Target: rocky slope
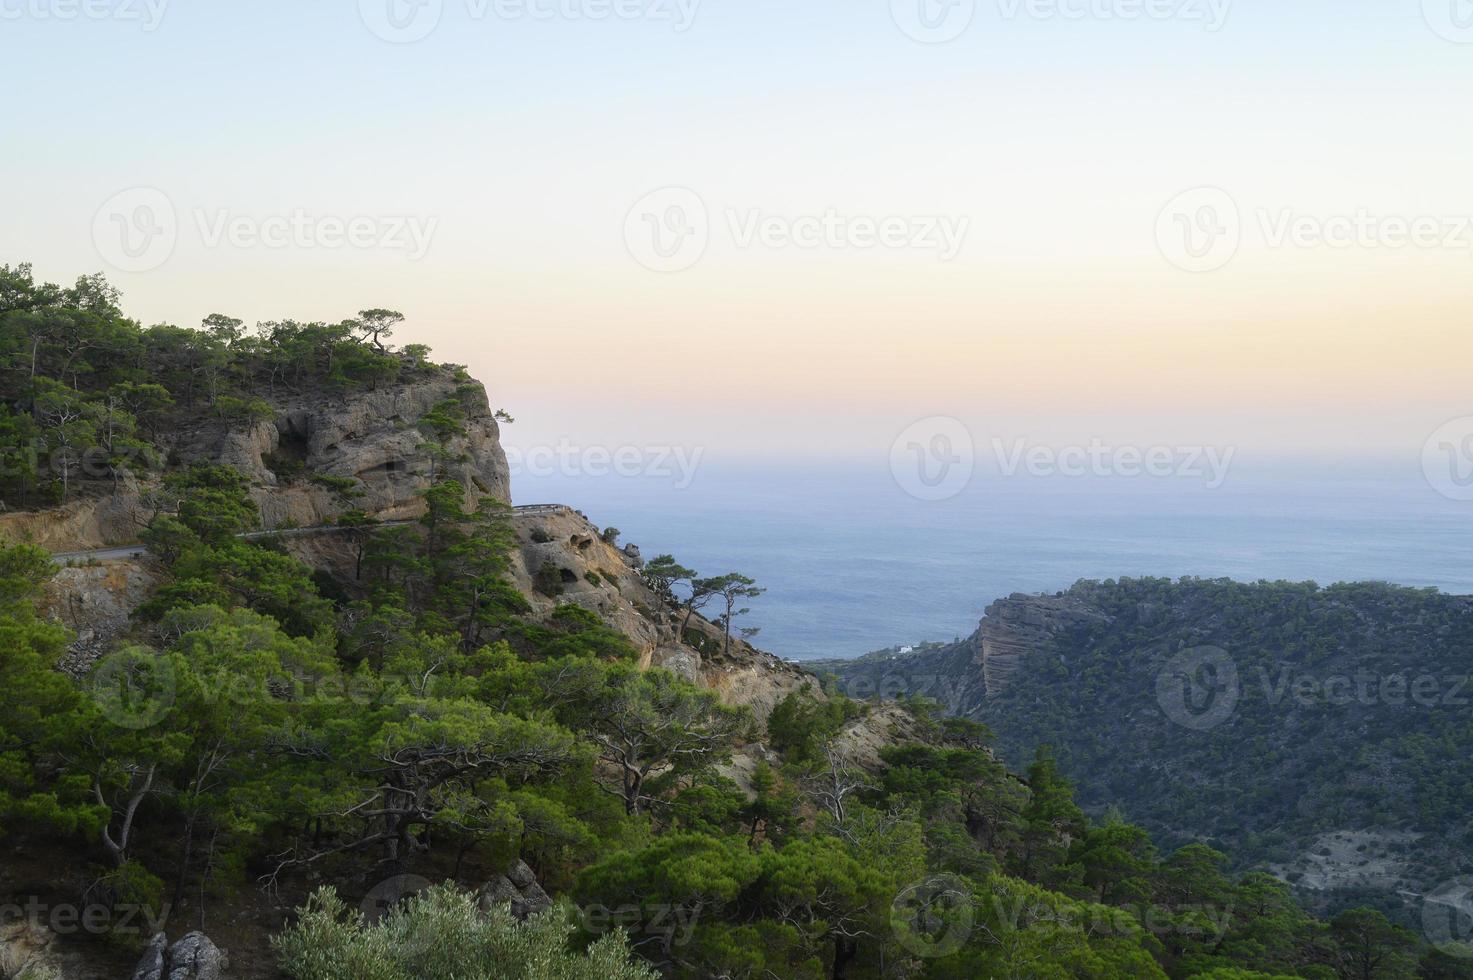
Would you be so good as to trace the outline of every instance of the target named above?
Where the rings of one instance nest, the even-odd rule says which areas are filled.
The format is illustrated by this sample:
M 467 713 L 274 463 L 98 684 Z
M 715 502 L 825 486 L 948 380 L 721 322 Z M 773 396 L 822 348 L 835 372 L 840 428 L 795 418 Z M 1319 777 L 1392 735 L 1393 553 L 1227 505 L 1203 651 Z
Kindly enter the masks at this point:
M 510 577 L 538 611 L 549 612 L 559 603 L 572 603 L 589 610 L 630 638 L 640 652 L 642 665 L 666 668 L 719 692 L 728 703 L 750 706 L 757 718 L 765 718 L 775 704 L 793 690 L 816 683 L 811 674 L 768 653 L 759 651 L 733 636 L 728 653 L 722 655 L 720 630 L 697 616 L 689 628 L 702 639 L 698 644 L 677 642 L 678 616 L 655 596 L 638 573 L 641 561 L 637 546 L 618 547 L 604 540 L 598 527 L 583 514 L 567 507 L 546 505 L 518 509 L 514 517 L 519 540 Z
M 1056 638 L 1091 623 L 1109 620 L 1085 599 L 1071 594 L 1048 596 L 1017 593 L 989 604 L 976 632 L 958 643 L 931 646 L 911 653 L 877 653 L 853 660 L 812 661 L 807 665 L 816 672 L 834 675 L 840 691 L 854 698 L 920 696 L 939 701 L 949 714 L 971 718 L 983 712 L 988 698 L 1002 692 L 1031 656 L 1047 648 Z
M 483 389 L 445 372 L 408 384 L 336 396 L 286 396 L 271 400 L 275 420 L 239 423 L 208 419 L 176 429 L 164 440 L 170 470 L 198 461 L 227 464 L 248 475 L 264 528 L 282 531 L 278 544 L 318 571 L 350 581 L 356 557 L 350 537 L 327 527 L 350 505 L 384 522 L 414 520 L 424 511 L 420 492 L 430 485 L 432 465 L 467 486 L 467 506 L 484 494 L 509 504 L 512 492 L 498 427 Z M 532 504 L 512 511 L 517 540 L 509 572 L 512 581 L 539 614 L 567 602 L 587 609 L 631 639 L 645 667 L 665 667 L 719 693 L 727 703 L 749 706 L 760 720 L 789 692 L 807 687 L 823 697 L 813 675 L 734 638 L 724 653 L 719 629 L 699 616 L 692 619 L 685 643 L 677 639 L 677 611 L 662 603 L 642 580 L 638 547 L 611 544 L 588 517 L 565 506 Z M 163 473 L 51 509 L 0 514 L 0 540 L 33 542 L 55 553 L 83 553 L 65 559 L 42 601 L 43 614 L 66 625 L 76 637 L 65 668 L 79 677 L 100 657 L 131 637 L 133 613 L 166 578 L 160 562 L 134 543 L 152 516 Z M 26 963 L 58 969 L 63 977 L 91 980 L 130 975 L 130 966 L 104 965 L 93 950 L 77 951 L 42 928 L 0 922 L 0 971 Z M 204 940 L 170 946 L 159 936 L 136 969 L 137 977 L 221 977 L 218 952 Z M 895 722 L 890 711 L 851 724 L 845 734 L 858 763 L 871 762 Z M 431 463 L 426 417 L 451 400 L 460 406 L 462 433 L 446 441 Z M 744 746 L 727 771 L 744 788 L 758 760 L 771 757 L 761 743 Z M 487 892 L 501 898 L 508 888 L 537 888 L 525 864 L 510 879 L 488 883 Z M 314 476 L 352 478 L 362 495 L 350 501 Z M 214 937 L 227 947 L 240 940 L 216 924 Z M 12 886 L 0 866 L 0 894 Z
M 265 395 L 275 419 L 242 423 L 206 418 L 168 433 L 164 446 L 172 466 L 198 461 L 227 464 L 248 475 L 265 530 L 329 526 L 350 504 L 382 521 L 413 520 L 424 511 L 420 492 L 429 486 L 432 466 L 466 486 L 468 508 L 479 496 L 511 501 L 510 477 L 497 423 L 483 387 L 444 370 L 411 383 L 334 395 Z M 729 654 L 722 655 L 716 627 L 697 617 L 691 628 L 699 643 L 678 643 L 673 612 L 662 605 L 641 580 L 637 547 L 614 548 L 587 517 L 561 505 L 521 507 L 513 515 L 520 543 L 513 557 L 512 579 L 537 610 L 548 613 L 561 601 L 585 607 L 633 640 L 646 666 L 666 667 L 719 692 L 731 703 L 749 705 L 760 719 L 787 693 L 814 680 L 802 670 L 733 638 Z M 147 554 L 69 559 L 44 599 L 44 611 L 77 635 L 68 667 L 79 674 L 129 629 L 131 613 L 161 581 L 161 571 Z M 160 486 L 156 479 L 128 483 L 114 493 L 84 498 L 50 510 L 0 514 L 0 539 L 33 542 L 55 553 L 83 552 L 133 543 L 153 513 L 151 496 Z M 345 576 L 353 566 L 353 550 L 343 534 L 326 533 L 284 535 L 282 546 L 314 568 Z M 463 433 L 449 438 L 434 459 L 426 445 L 426 417 L 448 401 L 460 406 Z M 361 495 L 349 502 L 315 477 L 353 478 Z

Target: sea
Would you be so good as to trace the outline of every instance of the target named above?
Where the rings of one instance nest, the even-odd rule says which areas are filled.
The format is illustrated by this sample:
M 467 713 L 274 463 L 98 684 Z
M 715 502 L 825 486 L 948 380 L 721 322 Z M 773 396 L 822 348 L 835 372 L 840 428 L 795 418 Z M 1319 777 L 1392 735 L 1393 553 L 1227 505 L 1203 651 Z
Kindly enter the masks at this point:
M 691 479 L 669 468 L 656 475 L 513 473 L 513 496 L 517 504 L 563 503 L 581 510 L 601 527 L 618 527 L 622 543 L 636 543 L 646 558 L 667 552 L 704 575 L 740 571 L 766 588 L 737 624 L 761 628 L 754 644 L 790 660 L 847 657 L 924 641 L 948 641 L 972 633 L 990 601 L 1015 593 L 1055 593 L 1082 579 L 1192 576 L 1241 580 L 1383 581 L 1473 595 L 1473 503 L 1448 499 L 1431 486 L 1417 464 L 1283 464 L 1251 470 L 1235 467 L 1220 487 L 1178 477 L 976 475 L 962 491 L 946 500 L 917 500 L 881 460 L 875 463 L 746 462 L 702 463 Z

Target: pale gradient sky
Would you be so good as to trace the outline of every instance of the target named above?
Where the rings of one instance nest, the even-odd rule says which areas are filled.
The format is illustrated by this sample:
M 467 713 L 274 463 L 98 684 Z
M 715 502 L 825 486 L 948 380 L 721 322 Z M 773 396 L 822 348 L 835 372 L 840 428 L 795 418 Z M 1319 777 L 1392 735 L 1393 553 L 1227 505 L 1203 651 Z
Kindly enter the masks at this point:
M 365 26 L 356 0 L 173 1 L 151 32 L 134 20 L 57 20 L 67 0 L 0 0 L 0 52 L 13 82 L 5 113 L 0 262 L 30 260 L 50 280 L 107 270 L 140 320 L 191 324 L 217 310 L 249 320 L 336 318 L 385 305 L 409 316 L 399 342 L 425 341 L 445 360 L 466 363 L 517 420 L 509 444 L 698 444 L 713 458 L 757 456 L 883 457 L 896 433 L 921 416 L 955 415 L 981 438 L 1237 445 L 1240 459 L 1297 454 L 1418 459 L 1426 435 L 1450 417 L 1473 414 L 1473 231 L 1458 248 L 1270 248 L 1258 213 L 1473 216 L 1473 48 L 1437 33 L 1437 0 L 1238 0 L 1217 33 L 1195 21 L 1005 16 L 1011 0 L 979 0 L 971 27 L 949 44 L 920 44 L 898 29 L 888 0 L 705 0 L 684 33 L 661 21 L 471 17 L 470 0 L 445 0 L 440 26 L 417 43 L 387 44 Z M 737 247 L 727 211 L 799 216 L 832 209 L 849 216 L 948 215 L 971 223 L 961 252 L 947 263 L 930 251 Z M 397 250 L 207 246 L 192 217 L 197 210 L 258 218 L 303 210 L 315 216 L 409 216 L 437 223 L 428 253 L 416 262 Z M 1227 267 L 1203 274 L 1176 269 L 1157 246 L 1157 215 L 1179 192 L 1206 184 L 1228 190 L 1243 213 L 1243 246 Z M 671 185 L 696 190 L 712 216 L 703 260 L 682 272 L 650 272 L 625 247 L 625 215 L 646 193 Z M 141 186 L 163 190 L 180 216 L 178 244 L 169 260 L 148 272 L 114 272 L 93 240 L 93 215 L 114 193 Z M 1133 0 L 1062 0 L 1067 8 L 1128 6 Z

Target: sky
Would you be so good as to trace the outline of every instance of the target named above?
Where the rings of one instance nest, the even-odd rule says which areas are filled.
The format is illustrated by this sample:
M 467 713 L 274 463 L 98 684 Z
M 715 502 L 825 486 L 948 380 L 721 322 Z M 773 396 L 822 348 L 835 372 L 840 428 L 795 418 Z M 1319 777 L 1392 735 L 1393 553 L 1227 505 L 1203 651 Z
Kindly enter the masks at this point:
M 679 448 L 720 460 L 883 460 L 922 420 L 957 420 L 983 456 L 1000 444 L 1233 447 L 1239 459 L 1420 459 L 1432 432 L 1473 412 L 1473 179 L 1473 8 L 1462 0 L 423 0 L 0 0 L 0 54 L 14 83 L 5 111 L 0 262 L 30 261 L 46 280 L 104 270 L 139 320 L 192 325 L 214 311 L 246 319 L 341 319 L 375 306 L 404 312 L 398 342 L 427 342 L 442 360 L 466 364 L 517 422 L 505 434 L 514 454 L 557 446 Z

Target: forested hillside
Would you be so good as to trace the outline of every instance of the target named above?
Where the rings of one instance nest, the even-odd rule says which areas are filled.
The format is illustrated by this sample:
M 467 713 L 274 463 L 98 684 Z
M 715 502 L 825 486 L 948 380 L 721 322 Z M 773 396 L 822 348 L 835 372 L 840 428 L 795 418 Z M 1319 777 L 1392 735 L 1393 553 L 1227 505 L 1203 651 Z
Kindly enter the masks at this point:
M 508 576 L 515 539 L 506 502 L 451 477 L 468 404 L 453 396 L 413 423 L 427 469 L 415 519 L 381 524 L 353 506 L 360 488 L 344 477 L 330 478 L 352 561 L 312 567 L 260 528 L 253 477 L 233 467 L 154 451 L 196 418 L 241 413 L 272 424 L 278 387 L 374 387 L 436 368 L 423 349 L 390 350 L 385 341 L 398 316 L 375 310 L 339 324 L 266 323 L 249 335 L 236 320 L 212 316 L 201 329 L 137 326 L 118 312 L 116 295 L 95 278 L 66 289 L 34 282 L 25 268 L 0 270 L 0 411 L 11 440 L 5 504 L 35 510 L 80 495 L 138 494 L 152 503 L 142 537 L 155 586 L 80 678 L 63 673 L 72 636 L 38 610 L 57 568 L 45 550 L 17 541 L 0 548 L 0 907 L 31 910 L 0 924 L 0 976 L 116 976 L 145 950 L 156 922 L 178 946 L 154 939 L 151 962 L 188 963 L 170 977 L 290 977 L 298 980 L 707 977 L 755 978 L 1202 977 L 1473 977 L 1473 950 L 1395 926 L 1366 908 L 1318 921 L 1296 905 L 1286 884 L 1264 873 L 1228 873 L 1234 859 L 1198 842 L 1164 849 L 1114 812 L 1089 820 L 1047 749 L 1011 773 L 994 756 L 985 726 L 940 716 L 932 702 L 872 706 L 811 688 L 788 693 L 764 719 L 673 671 L 645 668 L 631 638 L 571 601 L 535 604 Z M 688 571 L 661 555 L 645 571 L 659 620 L 690 619 Z M 1428 619 L 1430 637 L 1457 623 Z M 1079 740 L 1058 738 L 1074 760 Z
M 1473 600 L 1384 584 L 1238 583 L 1227 581 L 1143 579 L 1081 583 L 1059 596 L 1015 596 L 992 604 L 977 634 L 958 645 L 823 664 L 847 693 L 923 693 L 941 699 L 948 712 L 988 723 L 998 734 L 1002 758 L 1020 766 L 1042 745 L 1051 745 L 1091 813 L 1117 805 L 1169 847 L 1201 840 L 1232 854 L 1236 869 L 1267 868 L 1295 885 L 1302 900 L 1327 911 L 1370 903 L 1412 924 L 1421 917 L 1425 897 L 1473 870 L 1473 761 Z
M 1091 804 L 1117 802 L 1168 842 L 1210 839 L 1246 862 L 1271 864 L 1338 905 L 1378 895 L 1382 905 L 1402 905 L 1402 890 L 1418 893 L 1453 875 L 1473 871 L 1473 602 L 1460 597 L 1377 584 L 1334 585 L 1208 581 L 1129 580 L 1080 584 L 1071 593 L 1105 616 L 1059 636 L 977 713 L 1001 732 L 1005 755 L 1022 759 L 1038 744 L 1051 743 Z

